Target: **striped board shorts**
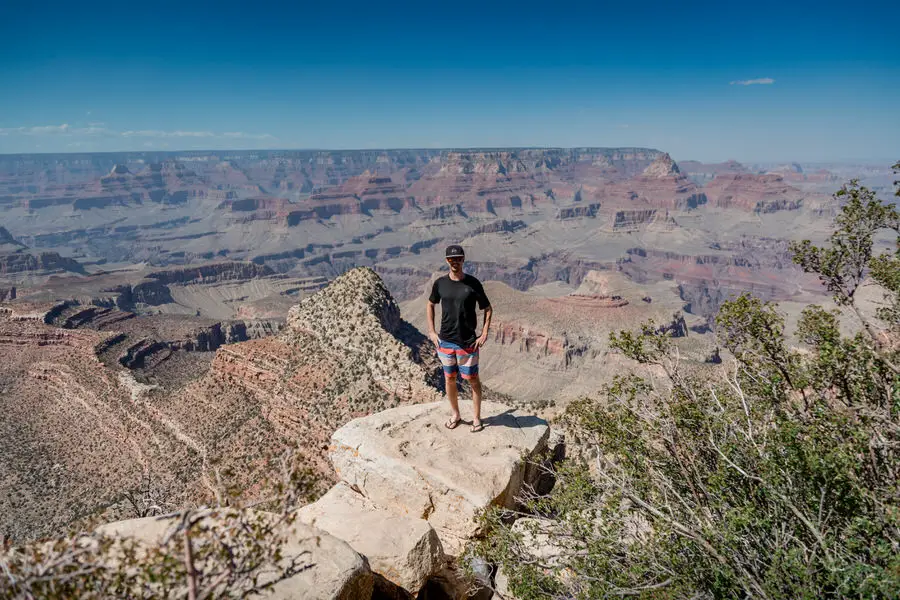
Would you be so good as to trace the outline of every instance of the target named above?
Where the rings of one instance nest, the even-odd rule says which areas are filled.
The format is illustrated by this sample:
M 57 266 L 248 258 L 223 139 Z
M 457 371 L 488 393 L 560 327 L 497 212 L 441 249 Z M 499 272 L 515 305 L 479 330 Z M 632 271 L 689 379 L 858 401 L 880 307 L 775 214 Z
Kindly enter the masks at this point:
M 464 379 L 470 379 L 478 375 L 478 367 L 479 349 L 475 346 L 467 348 L 463 348 L 451 342 L 439 339 L 438 356 L 442 364 L 445 375 L 455 375 L 458 371 Z

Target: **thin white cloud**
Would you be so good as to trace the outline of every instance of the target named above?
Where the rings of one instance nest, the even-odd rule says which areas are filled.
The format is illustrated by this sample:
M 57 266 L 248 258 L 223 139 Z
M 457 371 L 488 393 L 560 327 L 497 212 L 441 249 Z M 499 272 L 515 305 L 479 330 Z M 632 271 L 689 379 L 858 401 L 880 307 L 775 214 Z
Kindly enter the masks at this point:
M 222 135 L 227 138 L 246 139 L 255 139 L 259 140 L 272 139 L 276 139 L 274 135 L 268 134 L 253 134 L 242 132 L 226 132 Z
M 74 128 L 69 130 L 70 133 L 78 135 L 115 135 L 117 133 L 104 127 L 92 125 L 84 128 Z
M 106 128 L 102 122 L 92 122 L 86 127 L 72 127 L 68 124 L 35 126 L 27 127 L 23 126 L 17 127 L 0 128 L 0 135 L 5 136 L 11 135 L 48 136 L 60 135 L 68 137 L 77 136 L 98 137 L 96 136 L 138 138 L 200 138 L 214 140 L 232 140 L 236 139 L 255 140 L 276 140 L 276 137 L 268 133 L 260 134 L 241 132 L 228 132 L 220 133 L 209 131 L 176 130 L 172 131 L 160 130 L 128 130 L 122 131 Z
M 0 128 L 0 134 L 5 135 L 11 134 L 32 135 L 91 135 L 112 134 L 116 133 L 106 128 L 93 125 L 89 127 L 72 127 L 66 124 L 60 125 L 49 125 L 26 127 Z
M 64 124 L 60 125 L 54 125 L 26 127 L 0 128 L 0 133 L 7 134 L 42 135 L 49 134 L 59 134 L 68 133 L 70 128 L 68 124 Z
M 155 130 L 129 130 L 121 133 L 122 136 L 127 137 L 165 137 L 167 134 L 167 132 Z
M 129 130 L 120 134 L 126 137 L 143 137 L 166 138 L 216 138 L 239 139 L 272 140 L 278 139 L 270 134 L 254 134 L 242 132 L 225 132 L 220 134 L 215 132 L 207 131 L 190 131 L 178 130 L 174 131 L 152 130 Z
M 170 133 L 171 136 L 176 137 L 215 137 L 215 133 L 207 131 L 175 131 Z
M 124 132 L 120 135 L 127 137 L 158 137 L 162 138 L 169 137 L 215 137 L 214 132 L 202 131 L 186 131 L 140 130 L 129 130 Z
M 52 125 L 44 126 L 39 126 L 28 128 L 27 133 L 36 135 L 45 134 L 63 134 L 69 132 L 69 124 L 63 124 L 56 126 Z
M 755 85 L 769 85 L 774 84 L 775 80 L 772 78 L 756 78 L 758 79 L 739 80 L 731 81 L 729 85 L 740 85 L 744 86 Z

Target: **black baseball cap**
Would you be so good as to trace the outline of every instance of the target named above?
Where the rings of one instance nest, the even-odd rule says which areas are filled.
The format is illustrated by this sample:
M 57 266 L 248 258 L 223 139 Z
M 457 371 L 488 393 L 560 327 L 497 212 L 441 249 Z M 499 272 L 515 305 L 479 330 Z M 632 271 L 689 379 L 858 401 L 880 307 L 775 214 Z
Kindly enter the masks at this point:
M 445 255 L 446 258 L 457 257 L 466 257 L 463 248 L 459 245 L 451 245 L 446 248 Z

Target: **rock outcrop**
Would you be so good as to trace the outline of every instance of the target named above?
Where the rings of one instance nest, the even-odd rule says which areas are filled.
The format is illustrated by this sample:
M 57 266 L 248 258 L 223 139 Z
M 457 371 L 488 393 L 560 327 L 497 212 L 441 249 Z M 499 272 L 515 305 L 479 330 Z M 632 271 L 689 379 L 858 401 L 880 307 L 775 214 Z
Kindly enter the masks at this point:
M 477 515 L 490 505 L 513 507 L 523 485 L 537 483 L 538 470 L 526 465 L 522 458 L 537 455 L 547 448 L 549 429 L 545 421 L 500 404 L 486 401 L 481 408 L 485 430 L 473 435 L 464 424 L 451 431 L 442 426 L 448 407 L 442 402 L 393 408 L 347 423 L 333 434 L 329 457 L 341 481 L 318 501 L 301 509 L 300 520 L 314 525 L 347 542 L 367 559 L 377 577 L 413 597 L 431 581 L 440 586 L 449 597 L 464 597 L 459 588 L 460 575 L 454 569 L 452 557 L 458 557 L 467 541 L 478 533 Z M 471 406 L 463 400 L 463 414 L 471 413 Z
M 791 260 L 787 242 L 772 239 L 747 237 L 727 244 L 716 245 L 713 250 L 728 248 L 731 252 L 715 252 L 693 255 L 643 248 L 627 249 L 627 257 L 619 261 L 619 269 L 639 283 L 661 279 L 677 282 L 687 311 L 699 315 L 713 315 L 724 299 L 747 290 L 765 300 L 788 300 L 803 292 L 805 288 L 813 292 L 819 285 L 813 276 L 803 273 Z
M 653 163 L 646 168 L 643 173 L 643 177 L 654 178 L 659 178 L 679 175 L 681 172 L 673 159 L 666 152 L 655 159 Z
M 601 203 L 590 203 L 586 204 L 564 207 L 560 207 L 557 209 L 556 218 L 562 220 L 583 217 L 591 218 L 596 217 L 597 213 L 601 207 Z
M 657 208 L 682 210 L 695 209 L 707 203 L 707 198 L 704 192 L 691 180 L 680 171 L 677 165 L 668 154 L 661 154 L 638 176 L 619 181 L 605 182 L 593 189 L 590 195 L 599 200 L 606 206 L 630 209 Z
M 738 173 L 718 175 L 702 188 L 713 206 L 721 208 L 732 208 L 759 213 L 767 213 L 784 210 L 796 210 L 802 207 L 807 194 L 787 183 L 782 175 L 775 174 L 759 175 Z
M 372 598 L 373 589 L 373 576 L 365 560 L 346 543 L 313 526 L 295 522 L 291 527 L 281 551 L 284 563 L 294 560 L 311 566 L 289 578 L 275 583 L 265 597 L 279 600 L 359 600 Z M 148 546 L 158 546 L 169 532 L 179 524 L 175 518 L 148 517 L 110 523 L 99 527 L 98 531 L 111 537 L 121 539 L 131 539 Z M 260 581 L 265 583 L 267 576 L 264 572 Z M 201 521 L 199 527 L 208 526 L 206 521 Z M 207 521 L 214 522 L 213 517 L 207 517 Z
M 292 308 L 288 315 L 286 337 L 295 341 L 297 336 L 312 335 L 323 344 L 356 354 L 369 370 L 378 386 L 386 390 L 417 390 L 417 396 L 423 400 L 428 378 L 422 367 L 411 359 L 410 348 L 401 341 L 404 335 L 411 332 L 404 327 L 399 308 L 381 279 L 373 270 L 362 268 L 350 271 L 330 285 Z M 403 392 L 402 397 L 410 397 L 409 392 Z
M 668 210 L 645 209 L 641 210 L 618 210 L 610 218 L 607 224 L 607 228 L 613 231 L 622 232 L 640 231 L 647 228 L 658 231 L 669 231 L 674 229 L 678 226 L 674 218 L 670 216 Z
M 355 269 L 334 280 L 328 287 L 306 298 L 289 313 L 287 325 L 276 336 L 219 347 L 207 373 L 159 401 L 173 417 L 183 423 L 182 429 L 191 437 L 214 446 L 224 462 L 245 463 L 247 449 L 258 445 L 262 436 L 268 449 L 299 445 L 297 459 L 315 475 L 322 490 L 337 480 L 323 451 L 333 431 L 350 420 L 386 408 L 438 399 L 439 393 L 433 384 L 440 368 L 427 339 L 399 318 L 399 310 L 379 277 L 369 269 Z M 239 469 L 240 488 L 251 487 L 260 475 L 255 469 Z M 202 421 L 194 421 L 197 412 L 203 413 Z
M 465 424 L 451 431 L 443 427 L 447 409 L 446 404 L 439 402 L 387 410 L 348 423 L 333 434 L 330 455 L 334 467 L 340 478 L 375 504 L 397 514 L 426 520 L 437 532 L 446 553 L 458 555 L 467 540 L 479 530 L 474 517 L 488 505 L 514 506 L 516 496 L 524 482 L 535 474 L 526 471 L 522 455 L 532 455 L 546 448 L 549 430 L 545 421 L 533 416 L 529 416 L 501 404 L 487 402 L 481 407 L 486 435 L 472 435 Z
M 444 569 L 446 561 L 441 542 L 436 532 L 426 520 L 404 514 L 399 514 L 378 506 L 346 483 L 341 481 L 316 502 L 301 509 L 298 515 L 301 521 L 317 527 L 346 542 L 355 550 L 367 558 L 372 570 L 391 585 L 414 592 L 425 586 L 428 579 Z
M 486 429 L 475 435 L 464 425 L 450 431 L 442 425 L 446 417 L 446 403 L 438 402 L 389 409 L 348 423 L 333 433 L 330 456 L 341 481 L 315 502 L 300 509 L 278 551 L 284 563 L 299 559 L 310 567 L 273 585 L 269 597 L 340 600 L 403 599 L 434 597 L 462 600 L 470 597 L 471 585 L 456 560 L 467 542 L 479 533 L 476 516 L 491 505 L 513 508 L 524 486 L 546 491 L 540 470 L 527 459 L 543 457 L 551 436 L 546 422 L 501 404 L 485 402 L 481 410 Z M 98 527 L 96 531 L 115 540 L 134 540 L 142 547 L 159 547 L 178 524 L 177 515 L 114 521 Z M 205 513 L 198 526 L 202 528 L 213 526 L 232 509 Z M 462 402 L 464 415 L 472 412 L 469 402 Z M 263 572 L 261 582 L 271 576 Z M 253 515 L 266 518 L 266 512 Z
M 716 177 L 717 175 L 726 174 L 749 173 L 749 170 L 742 164 L 734 160 L 729 160 L 722 163 L 705 164 L 698 161 L 682 161 L 679 166 L 681 171 L 700 184 L 702 184 Z

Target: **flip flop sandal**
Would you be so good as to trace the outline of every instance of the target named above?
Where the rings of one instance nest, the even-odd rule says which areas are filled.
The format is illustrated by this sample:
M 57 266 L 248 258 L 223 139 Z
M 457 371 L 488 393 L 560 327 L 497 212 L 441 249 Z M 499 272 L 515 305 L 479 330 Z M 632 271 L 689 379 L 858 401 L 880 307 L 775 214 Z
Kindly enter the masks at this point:
M 456 428 L 461 422 L 461 418 L 458 419 L 446 421 L 444 425 L 446 428 L 451 430 Z
M 479 422 L 476 426 L 474 423 L 471 427 L 471 431 L 472 433 L 476 433 L 481 431 L 485 428 L 483 422 Z

